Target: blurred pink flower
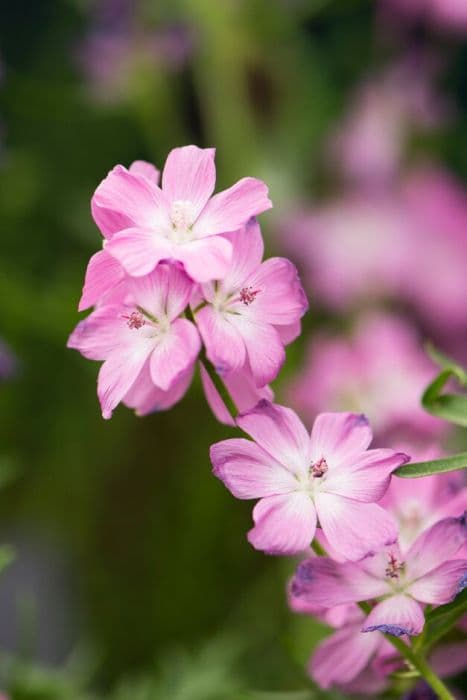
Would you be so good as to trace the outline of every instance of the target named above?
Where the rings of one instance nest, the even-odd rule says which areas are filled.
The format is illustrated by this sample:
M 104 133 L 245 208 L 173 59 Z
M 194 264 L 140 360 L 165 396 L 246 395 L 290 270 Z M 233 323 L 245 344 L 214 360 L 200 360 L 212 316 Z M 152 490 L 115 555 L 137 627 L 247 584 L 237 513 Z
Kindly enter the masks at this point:
M 368 450 L 373 435 L 365 416 L 348 413 L 323 413 L 316 418 L 310 435 L 292 410 L 263 400 L 252 410 L 239 416 L 236 421 L 238 426 L 253 438 L 253 442 L 242 438 L 222 441 L 210 447 L 214 473 L 236 497 L 243 499 L 260 499 L 253 511 L 254 526 L 247 538 L 255 548 L 273 554 L 292 554 L 305 551 L 314 537 L 318 518 L 321 527 L 332 547 L 348 559 L 358 559 L 397 539 L 397 528 L 392 517 L 376 504 L 385 493 L 393 470 L 408 460 L 407 456 L 389 449 Z
M 427 22 L 436 29 L 445 29 L 454 33 L 464 34 L 467 29 L 467 5 L 465 0 L 381 0 L 381 4 L 383 11 L 387 14 L 393 12 L 399 15 L 399 23 L 401 14 L 407 19 L 414 20 L 422 20 Z
M 436 369 L 426 355 L 413 327 L 401 317 L 381 312 L 361 316 L 349 337 L 321 334 L 312 337 L 304 366 L 288 389 L 287 396 L 292 405 L 309 419 L 322 410 L 350 410 L 363 412 L 370 417 L 372 425 L 378 437 L 390 432 L 393 439 L 412 441 L 418 437 L 425 442 L 427 437 L 433 438 L 443 434 L 448 428 L 447 424 L 425 412 L 420 405 L 421 394 L 436 373 Z
M 245 227 L 229 237 L 232 245 L 232 256 L 229 267 L 220 281 L 211 282 L 202 286 L 202 295 L 207 303 L 196 313 L 196 321 L 207 352 L 207 356 L 221 375 L 227 375 L 233 371 L 250 371 L 257 386 L 263 386 L 275 379 L 285 359 L 284 345 L 299 335 L 301 318 L 309 306 L 295 267 L 290 261 L 284 258 L 270 258 L 262 263 L 264 247 L 259 225 L 253 218 Z

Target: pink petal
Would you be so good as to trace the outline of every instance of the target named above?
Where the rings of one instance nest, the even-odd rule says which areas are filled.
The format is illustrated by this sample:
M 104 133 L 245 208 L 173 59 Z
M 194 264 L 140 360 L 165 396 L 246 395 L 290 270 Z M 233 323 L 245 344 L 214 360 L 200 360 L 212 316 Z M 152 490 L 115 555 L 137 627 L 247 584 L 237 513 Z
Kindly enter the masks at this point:
M 160 263 L 152 273 L 143 277 L 131 278 L 128 283 L 128 288 L 133 297 L 136 304 L 144 309 L 158 319 L 165 318 L 172 321 L 180 315 L 186 308 L 194 288 L 193 282 L 177 264 L 169 263 Z
M 255 219 L 251 219 L 247 224 L 238 231 L 228 236 L 228 240 L 232 242 L 232 255 L 229 267 L 221 282 L 222 288 L 228 292 L 236 290 L 245 285 L 248 277 L 253 274 L 260 265 L 264 252 L 264 245 L 259 225 Z
M 81 311 L 93 306 L 103 298 L 110 291 L 120 283 L 125 275 L 124 271 L 120 263 L 105 250 L 101 250 L 93 255 L 88 264 L 86 272 L 82 295 L 79 303 L 78 310 Z
M 305 551 L 309 546 L 314 536 L 316 525 L 316 513 L 312 502 L 308 495 L 302 492 L 295 492 L 284 495 L 277 495 L 265 498 L 258 502 L 253 511 L 253 518 L 256 526 L 248 532 L 248 540 L 255 548 L 270 554 L 285 555 L 292 555 Z
M 237 418 L 237 425 L 252 437 L 257 443 L 286 468 L 295 473 L 307 472 L 310 461 L 310 442 L 308 433 L 298 417 L 291 409 L 261 400 L 254 409 L 243 414 Z
M 358 560 L 381 549 L 385 546 L 396 541 L 398 534 L 397 526 L 392 516 L 375 503 L 362 503 L 324 492 L 318 492 L 315 497 L 315 502 L 320 524 L 326 537 L 334 549 L 348 560 Z
M 162 176 L 162 188 L 169 201 L 190 201 L 193 207 L 193 221 L 197 218 L 214 190 L 215 185 L 216 173 L 214 162 L 215 152 L 214 148 L 202 149 L 192 145 L 173 149 L 167 157 Z
M 312 678 L 321 688 L 326 689 L 353 681 L 357 676 L 367 665 L 381 643 L 381 638 L 378 634 L 370 635 L 361 634 L 360 625 L 348 625 L 333 634 L 320 643 L 313 654 L 309 667 L 309 671 Z
M 301 335 L 301 321 L 299 320 L 289 325 L 277 325 L 276 328 L 283 344 L 288 345 Z
M 176 247 L 174 253 L 174 257 L 182 262 L 187 272 L 192 279 L 200 283 L 204 283 L 214 279 L 222 279 L 228 267 L 232 253 L 232 246 L 230 241 L 221 236 L 213 236 L 206 240 L 194 240 Z
M 111 418 L 113 411 L 119 402 L 123 400 L 137 379 L 147 359 L 150 348 L 149 344 L 135 343 L 134 345 L 120 348 L 111 354 L 101 367 L 98 377 L 98 396 L 101 404 L 102 414 L 105 419 Z
M 160 173 L 158 169 L 151 163 L 143 160 L 136 160 L 129 166 L 129 171 L 130 173 L 144 177 L 150 181 L 157 185 L 159 181 Z
M 364 415 L 344 412 L 338 413 L 322 413 L 317 416 L 311 434 L 312 454 L 314 461 L 324 457 L 334 467 L 347 464 L 350 460 L 355 461 L 355 457 L 360 456 L 368 447 L 372 439 L 372 433 L 368 420 Z
M 227 374 L 220 378 L 230 395 L 239 412 L 250 410 L 262 399 L 270 401 L 273 399 L 273 393 L 269 386 L 257 388 L 249 372 L 242 369 Z M 227 425 L 235 426 L 234 416 L 231 416 L 224 402 L 213 383 L 203 364 L 204 363 L 200 363 L 200 371 L 203 388 L 208 403 L 211 409 L 218 421 Z
M 211 445 L 210 454 L 214 474 L 222 481 L 235 497 L 243 499 L 262 498 L 280 494 L 290 493 L 296 489 L 297 482 L 291 473 L 278 463 L 266 452 L 254 442 L 244 439 L 230 439 Z
M 151 354 L 150 363 L 150 371 L 152 380 L 156 386 L 165 391 L 169 390 L 178 377 L 193 365 L 201 348 L 201 342 L 196 327 L 189 320 L 178 318 L 172 324 L 170 330 L 165 333 Z
M 411 635 L 418 635 L 423 630 L 424 622 L 424 615 L 421 606 L 414 600 L 408 596 L 402 594 L 390 596 L 376 605 L 367 617 L 362 632 L 369 632 L 378 631 L 396 636 Z
M 252 216 L 256 216 L 273 206 L 268 197 L 268 189 L 263 182 L 254 178 L 247 177 L 240 180 L 235 185 L 211 198 L 200 215 L 194 227 L 197 235 L 202 237 L 231 232 L 241 228 Z
M 456 675 L 465 670 L 466 666 L 467 652 L 467 641 L 461 641 L 457 642 L 452 642 L 448 643 L 444 642 L 441 646 L 433 650 L 430 655 L 429 660 L 431 665 L 437 674 L 442 678 Z
M 295 323 L 304 315 L 308 308 L 308 301 L 298 276 L 296 267 L 288 260 L 284 258 L 268 258 L 251 276 L 247 282 L 252 288 L 260 291 L 250 308 L 253 315 L 260 320 L 276 325 L 288 326 Z
M 180 376 L 172 385 L 167 392 L 155 387 L 152 381 L 148 362 L 147 360 L 144 366 L 135 382 L 122 401 L 127 406 L 134 409 L 137 415 L 142 416 L 152 412 L 166 410 L 170 408 L 183 398 L 191 382 L 193 374 L 193 369 L 191 368 Z
M 105 305 L 97 309 L 86 318 L 79 322 L 67 341 L 67 347 L 78 350 L 84 357 L 94 360 L 106 360 L 112 352 L 117 351 L 121 344 L 125 344 L 126 328 L 122 315 L 125 307 L 114 305 Z
M 156 184 L 145 177 L 130 172 L 121 165 L 117 165 L 100 184 L 94 193 L 91 204 L 92 213 L 96 223 L 105 237 L 110 238 L 119 231 L 132 227 L 166 228 L 169 224 L 168 212 L 169 208 L 166 198 Z
M 246 352 L 244 342 L 236 327 L 220 312 L 210 306 L 206 306 L 199 311 L 196 316 L 197 325 L 205 346 L 208 358 L 212 363 L 220 374 L 227 373 L 231 371 L 238 370 L 244 365 Z
M 410 586 L 407 590 L 415 599 L 427 604 L 441 605 L 449 602 L 467 586 L 467 560 L 457 559 L 456 560 L 446 561 L 436 568 L 415 581 Z
M 398 453 L 390 449 L 375 449 L 366 451 L 358 458 L 354 464 L 349 464 L 347 469 L 330 470 L 326 478 L 326 492 L 363 502 L 370 503 L 379 501 L 384 495 L 389 485 L 392 471 L 408 461 L 409 457 L 402 453 Z
M 173 247 L 169 240 L 155 234 L 153 230 L 140 228 L 129 228 L 116 234 L 107 242 L 105 250 L 118 261 L 130 276 L 141 276 L 151 273 L 161 260 L 172 258 Z
M 467 542 L 467 528 L 465 515 L 458 518 L 447 518 L 438 522 L 419 536 L 409 550 L 406 557 L 407 575 L 411 580 L 417 579 L 431 571 L 447 560 L 452 559 Z
M 274 327 L 265 323 L 259 323 L 242 314 L 231 314 L 230 322 L 237 330 L 239 334 L 243 339 L 246 349 L 250 368 L 257 386 L 261 387 L 273 381 L 277 376 L 285 360 L 285 351 L 279 335 Z

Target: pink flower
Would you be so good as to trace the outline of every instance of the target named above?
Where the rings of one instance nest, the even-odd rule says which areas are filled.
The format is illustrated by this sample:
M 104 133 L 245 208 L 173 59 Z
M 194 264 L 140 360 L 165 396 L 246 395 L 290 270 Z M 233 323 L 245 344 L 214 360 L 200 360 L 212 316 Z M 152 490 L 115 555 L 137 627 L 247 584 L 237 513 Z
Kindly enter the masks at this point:
M 149 276 L 127 280 L 126 295 L 121 301 L 100 306 L 87 318 L 79 323 L 69 339 L 68 347 L 78 349 L 86 358 L 104 361 L 98 376 L 98 393 L 104 418 L 110 418 L 115 407 L 121 401 L 143 413 L 160 408 L 165 408 L 176 402 L 187 388 L 201 344 L 196 328 L 192 323 L 179 316 L 186 309 L 194 284 L 178 266 L 163 263 Z
M 459 34 L 464 33 L 467 29 L 467 6 L 464 0 L 382 0 L 381 4 L 384 10 L 388 12 L 393 11 L 402 15 L 411 20 L 422 20 L 427 21 L 436 29 L 444 29 Z M 401 18 L 396 16 L 395 20 L 398 19 L 398 26 L 401 26 Z
M 232 243 L 221 234 L 235 231 L 245 224 L 250 217 L 261 213 L 272 206 L 264 183 L 254 178 L 244 178 L 228 189 L 212 197 L 215 181 L 214 149 L 200 149 L 193 145 L 174 149 L 170 152 L 163 171 L 161 189 L 155 182 L 128 171 L 122 166 L 116 166 L 98 187 L 92 201 L 92 211 L 97 224 L 106 238 L 106 250 L 119 261 L 129 275 L 142 276 L 151 272 L 161 260 L 173 259 L 182 263 L 186 271 L 195 281 L 202 282 L 223 278 L 232 256 Z
M 330 544 L 347 559 L 358 559 L 397 539 L 397 528 L 391 516 L 375 503 L 385 494 L 393 470 L 408 460 L 407 456 L 389 449 L 367 450 L 372 438 L 370 426 L 365 416 L 348 413 L 325 413 L 317 417 L 310 435 L 292 410 L 263 400 L 252 410 L 240 416 L 236 421 L 238 426 L 253 438 L 254 442 L 242 438 L 222 441 L 211 446 L 211 459 L 215 473 L 235 496 L 242 499 L 260 499 L 253 511 L 254 526 L 247 538 L 255 548 L 273 554 L 292 554 L 305 551 L 314 537 L 318 520 Z
M 362 632 L 379 631 L 397 636 L 421 634 L 424 624 L 423 604 L 439 605 L 450 602 L 467 584 L 467 560 L 456 559 L 457 552 L 467 543 L 466 516 L 447 518 L 440 521 L 424 532 L 404 554 L 396 543 L 359 562 L 336 562 L 328 558 L 311 558 L 300 564 L 291 585 L 291 595 L 303 598 L 323 607 L 348 604 L 354 602 L 373 600 L 377 601 L 363 624 Z
M 321 410 L 358 410 L 370 416 L 377 437 L 390 433 L 393 441 L 396 434 L 399 440 L 418 439 L 425 443 L 427 439 L 442 435 L 448 428 L 446 423 L 427 414 L 420 405 L 420 398 L 424 390 L 435 374 L 436 369 L 423 350 L 421 342 L 414 330 L 403 318 L 381 312 L 368 314 L 360 318 L 349 337 L 328 335 L 314 336 L 311 342 L 304 366 L 289 388 L 288 397 L 291 403 L 306 416 L 313 416 Z
M 202 294 L 207 303 L 196 315 L 197 324 L 209 358 L 221 375 L 244 368 L 251 371 L 257 386 L 264 386 L 276 377 L 285 358 L 284 345 L 294 339 L 300 332 L 300 318 L 306 312 L 308 304 L 294 265 L 284 258 L 271 258 L 261 263 L 264 250 L 260 229 L 256 221 L 252 220 L 244 228 L 231 237 L 233 253 L 230 264 L 222 280 L 202 285 Z

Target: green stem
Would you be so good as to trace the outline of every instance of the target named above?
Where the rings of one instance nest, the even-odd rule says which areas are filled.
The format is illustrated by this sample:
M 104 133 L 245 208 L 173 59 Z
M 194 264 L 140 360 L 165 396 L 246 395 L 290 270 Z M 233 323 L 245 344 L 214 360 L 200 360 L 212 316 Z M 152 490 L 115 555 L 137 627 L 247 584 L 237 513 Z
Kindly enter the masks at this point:
M 449 690 L 429 665 L 425 658 L 419 653 L 410 647 L 401 639 L 392 635 L 386 635 L 386 639 L 391 643 L 412 667 L 416 669 L 419 673 L 437 694 L 440 700 L 455 700 L 454 696 L 451 694 Z M 314 540 L 311 545 L 313 549 L 318 556 L 326 556 L 326 552 L 320 543 Z M 358 604 L 362 611 L 367 615 L 371 612 L 371 605 L 367 602 L 359 602 Z

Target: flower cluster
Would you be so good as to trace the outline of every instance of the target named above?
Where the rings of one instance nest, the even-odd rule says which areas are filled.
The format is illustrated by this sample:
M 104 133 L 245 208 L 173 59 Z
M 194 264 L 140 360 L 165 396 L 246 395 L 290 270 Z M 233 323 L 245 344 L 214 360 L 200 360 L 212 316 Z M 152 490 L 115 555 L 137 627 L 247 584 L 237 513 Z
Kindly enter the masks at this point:
M 272 206 L 264 183 L 254 178 L 244 178 L 228 189 L 213 196 L 215 177 L 214 150 L 189 146 L 172 150 L 167 159 L 159 186 L 159 172 L 149 163 L 137 161 L 128 168 L 117 165 L 98 187 L 92 199 L 92 213 L 104 239 L 103 249 L 92 256 L 87 269 L 79 310 L 94 306 L 95 310 L 76 327 L 68 342 L 69 347 L 77 349 L 87 358 L 103 362 L 98 379 L 98 394 L 104 418 L 110 418 L 115 408 L 121 401 L 141 414 L 168 408 L 181 398 L 189 385 L 201 349 L 230 389 L 239 408 L 250 408 L 263 396 L 270 396 L 267 386 L 276 376 L 285 358 L 284 346 L 300 334 L 300 320 L 307 308 L 307 301 L 294 266 L 284 258 L 272 258 L 263 262 L 263 243 L 260 229 L 255 217 Z M 217 415 L 221 416 L 223 407 L 208 378 L 203 377 L 208 397 Z

